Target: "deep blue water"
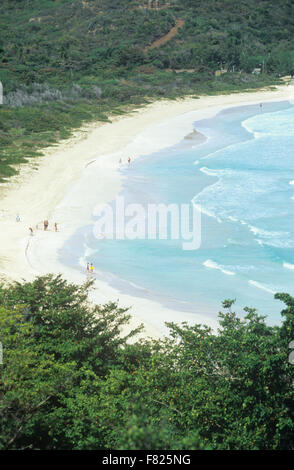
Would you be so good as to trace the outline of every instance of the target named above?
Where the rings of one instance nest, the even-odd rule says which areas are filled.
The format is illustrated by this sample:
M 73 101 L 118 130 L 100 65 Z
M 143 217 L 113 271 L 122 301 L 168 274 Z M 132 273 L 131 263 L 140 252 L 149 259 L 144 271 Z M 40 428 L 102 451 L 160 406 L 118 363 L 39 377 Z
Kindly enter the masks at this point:
M 235 108 L 223 111 L 213 118 L 194 122 L 194 127 L 208 139 L 200 145 L 191 137 L 174 147 L 139 159 L 120 171 L 126 176 L 122 193 L 127 203 L 188 203 L 192 201 L 202 206 L 202 241 L 200 249 L 192 251 L 182 251 L 182 240 L 96 240 L 92 234 L 92 227 L 83 227 L 67 244 L 62 255 L 64 261 L 78 264 L 80 257 L 94 263 L 100 277 L 107 277 L 109 281 L 124 290 L 159 299 L 163 302 L 192 311 L 196 304 L 206 305 L 217 315 L 222 300 L 235 297 L 238 311 L 244 306 L 257 307 L 260 313 L 268 315 L 270 323 L 277 323 L 280 318 L 281 303 L 273 299 L 276 291 L 294 293 L 294 185 L 290 184 L 294 177 L 294 106 L 288 102 L 276 103 L 264 103 L 262 109 L 257 105 Z

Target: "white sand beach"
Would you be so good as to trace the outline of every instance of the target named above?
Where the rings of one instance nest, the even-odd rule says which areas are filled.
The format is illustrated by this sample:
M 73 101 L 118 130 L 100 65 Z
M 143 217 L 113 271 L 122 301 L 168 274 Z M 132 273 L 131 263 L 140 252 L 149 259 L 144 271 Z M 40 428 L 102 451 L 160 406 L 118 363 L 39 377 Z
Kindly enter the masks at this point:
M 120 157 L 125 163 L 128 156 L 137 158 L 178 143 L 192 131 L 192 121 L 213 116 L 224 108 L 255 103 L 258 107 L 260 102 L 291 100 L 294 96 L 293 86 L 281 86 L 273 91 L 269 90 L 218 96 L 205 96 L 198 99 L 189 98 L 177 101 L 159 101 L 119 118 L 115 118 L 112 123 L 93 123 L 74 133 L 73 137 L 45 150 L 43 156 L 21 167 L 20 174 L 0 187 L 0 276 L 12 280 L 30 280 L 39 275 L 47 273 L 60 273 L 69 280 L 79 283 L 85 282 L 86 275 L 61 264 L 58 253 L 64 243 L 79 227 L 93 223 L 92 214 L 87 211 L 89 199 L 88 186 L 95 187 L 95 197 L 92 207 L 96 204 L 109 202 L 115 198 L 122 186 L 122 176 L 118 170 Z M 150 298 L 135 297 L 121 293 L 103 281 L 95 280 L 95 286 L 90 295 L 90 301 L 103 304 L 111 300 L 119 300 L 119 306 L 131 307 L 132 327 L 144 322 L 145 328 L 144 336 L 160 337 L 166 332 L 165 321 L 196 323 L 205 323 L 215 328 L 217 322 L 206 316 L 205 307 L 199 304 L 198 312 L 191 313 L 176 311 L 161 305 Z M 49 220 L 49 231 L 43 231 L 43 223 L 45 219 Z M 100 171 L 95 173 L 95 180 L 92 172 L 93 165 Z M 34 228 L 34 236 L 29 236 L 29 227 Z M 58 225 L 58 232 L 53 231 L 55 221 Z M 16 222 L 16 214 L 20 215 L 20 222 Z

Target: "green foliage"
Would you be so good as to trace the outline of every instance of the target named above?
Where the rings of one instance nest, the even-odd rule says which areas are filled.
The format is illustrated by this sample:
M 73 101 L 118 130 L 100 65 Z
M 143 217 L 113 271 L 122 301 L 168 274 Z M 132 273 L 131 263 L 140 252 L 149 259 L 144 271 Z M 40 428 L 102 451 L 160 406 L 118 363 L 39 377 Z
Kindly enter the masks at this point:
M 92 283 L 79 287 L 66 282 L 60 277 L 46 276 L 29 283 L 18 283 L 0 287 L 0 338 L 4 351 L 4 362 L 0 366 L 0 449 L 293 449 L 294 422 L 293 409 L 293 367 L 288 361 L 288 345 L 294 338 L 294 298 L 284 293 L 275 296 L 285 303 L 281 326 L 271 327 L 255 310 L 246 308 L 243 320 L 232 311 L 234 300 L 223 301 L 224 313 L 220 313 L 220 327 L 217 335 L 207 327 L 169 324 L 170 337 L 161 341 L 128 343 L 139 330 L 122 337 L 121 329 L 129 320 L 128 311 L 113 303 L 92 307 L 86 298 Z M 188 0 L 169 0 L 170 6 L 159 11 L 146 9 L 144 0 L 3 0 L 0 5 L 0 78 L 4 85 L 4 105 L 0 107 L 0 181 L 15 174 L 19 165 L 40 154 L 41 149 L 67 137 L 84 122 L 99 120 L 103 121 L 155 99 L 246 91 L 279 83 L 278 76 L 294 71 L 293 2 L 281 0 L 208 0 L 204 2 Z M 152 43 L 169 32 L 179 18 L 185 22 L 176 36 L 160 48 L 148 49 Z M 229 72 L 219 77 L 213 74 L 223 64 Z M 262 67 L 261 76 L 251 75 L 254 67 Z
M 163 98 L 175 99 L 187 95 L 226 93 L 257 88 L 278 83 L 277 75 L 294 71 L 293 14 L 293 2 L 266 0 L 257 3 L 252 0 L 209 0 L 202 2 L 171 0 L 161 0 L 162 6 L 170 6 L 159 11 L 145 9 L 148 0 L 55 0 L 3 0 L 0 4 L 0 78 L 4 86 L 4 106 L 0 106 L 0 182 L 19 171 L 19 165 L 39 155 L 41 149 L 69 136 L 72 130 L 87 122 L 107 119 L 151 100 Z M 160 48 L 148 50 L 148 46 L 169 32 L 179 18 L 185 21 L 176 36 Z M 222 63 L 231 72 L 218 78 L 213 75 Z M 258 77 L 252 75 L 252 69 L 261 65 L 264 73 Z
M 129 319 L 125 309 L 120 309 L 113 303 L 102 306 L 89 307 L 87 300 L 87 293 L 92 283 L 79 287 L 65 282 L 60 277 L 44 276 L 31 283 L 22 284 L 16 283 L 8 289 L 2 288 L 0 292 L 0 304 L 3 305 L 0 317 L 0 337 L 4 351 L 4 365 L 1 371 L 0 390 L 0 410 L 2 435 L 0 441 L 0 448 L 13 447 L 18 439 L 18 435 L 26 428 L 26 437 L 22 442 L 23 447 L 31 447 L 32 443 L 30 436 L 35 435 L 33 446 L 39 448 L 49 443 L 52 447 L 58 435 L 60 422 L 62 436 L 58 442 L 60 446 L 72 446 L 74 441 L 79 446 L 75 428 L 80 426 L 79 417 L 74 417 L 79 408 L 83 413 L 81 421 L 84 427 L 88 425 L 87 413 L 91 414 L 96 401 L 91 399 L 91 392 L 95 384 L 99 382 L 119 360 L 122 348 L 130 338 L 141 329 L 133 330 L 123 338 L 120 333 L 121 326 L 127 323 Z M 73 420 L 72 429 L 64 433 L 67 419 Z
M 1 367 L 0 390 L 0 449 L 9 449 L 22 433 L 27 424 L 48 402 L 52 402 L 61 393 L 73 386 L 73 380 L 77 372 L 74 364 L 70 362 L 56 363 L 52 355 L 44 353 L 42 346 L 37 344 L 33 338 L 34 330 L 33 326 L 25 321 L 23 315 L 19 313 L 17 306 L 12 310 L 0 308 L 0 336 L 4 351 L 4 363 Z
M 289 1 L 262 0 L 257 3 L 253 0 L 209 0 L 202 2 L 176 0 L 162 3 L 169 3 L 171 7 L 158 11 L 141 8 L 147 4 L 146 0 L 122 0 L 118 1 L 94 0 L 83 2 L 79 0 L 61 0 L 57 2 L 46 0 L 19 2 L 12 0 L 3 0 L 0 7 L 1 21 L 0 49 L 2 62 L 9 73 L 21 82 L 46 81 L 51 68 L 62 75 L 62 81 L 70 79 L 70 74 L 89 75 L 114 66 L 112 73 L 117 74 L 116 66 L 131 69 L 135 64 L 148 63 L 151 56 L 143 56 L 147 46 L 164 35 L 174 26 L 177 17 L 186 21 L 176 37 L 162 48 L 153 50 L 154 56 L 160 56 L 168 68 L 173 63 L 176 68 L 190 68 L 202 64 L 217 69 L 220 62 L 240 67 L 245 70 L 252 64 L 257 67 L 261 59 L 270 56 L 276 57 L 283 54 L 291 59 L 293 65 L 293 3 Z M 8 90 L 13 85 L 8 83 Z
M 21 449 L 214 449 L 257 450 L 264 449 L 293 449 L 294 423 L 293 387 L 294 369 L 288 360 L 288 345 L 294 337 L 294 299 L 286 294 L 276 294 L 277 298 L 285 302 L 286 308 L 282 311 L 283 321 L 280 326 L 268 326 L 265 321 L 254 309 L 244 308 L 244 318 L 238 318 L 233 311 L 234 300 L 226 300 L 223 304 L 225 311 L 219 314 L 219 329 L 216 333 L 206 326 L 168 323 L 170 336 L 160 341 L 140 341 L 130 344 L 129 340 L 138 330 L 122 336 L 121 329 L 129 318 L 126 311 L 111 303 L 103 306 L 91 306 L 86 298 L 92 283 L 81 286 L 70 284 L 59 277 L 49 275 L 28 283 L 16 283 L 0 289 L 0 340 L 3 344 L 4 357 L 0 370 L 0 449 Z

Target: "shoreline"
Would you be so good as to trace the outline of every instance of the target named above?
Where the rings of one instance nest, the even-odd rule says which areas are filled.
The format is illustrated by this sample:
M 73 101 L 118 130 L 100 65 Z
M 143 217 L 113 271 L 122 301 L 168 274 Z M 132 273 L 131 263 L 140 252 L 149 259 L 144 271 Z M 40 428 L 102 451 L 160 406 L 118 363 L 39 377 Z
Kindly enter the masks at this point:
M 38 275 L 50 273 L 61 274 L 71 282 L 81 283 L 85 281 L 86 276 L 60 263 L 59 252 L 65 241 L 80 227 L 93 222 L 90 212 L 85 209 L 89 196 L 85 188 L 95 186 L 95 203 L 107 203 L 114 199 L 122 187 L 122 175 L 117 171 L 119 158 L 125 159 L 130 155 L 134 159 L 177 144 L 194 130 L 192 125 L 194 121 L 214 116 L 223 109 L 269 101 L 287 101 L 294 97 L 293 87 L 281 86 L 274 91 L 260 91 L 252 93 L 235 93 L 230 95 L 205 96 L 198 99 L 189 98 L 179 101 L 159 101 L 105 124 L 97 123 L 86 126 L 74 134 L 72 138 L 44 151 L 44 156 L 39 158 L 37 171 L 26 165 L 21 168 L 20 175 L 1 187 L 0 211 L 1 230 L 0 241 L 0 275 L 12 280 L 31 280 Z M 199 305 L 199 311 L 192 314 L 173 310 L 149 299 L 123 294 L 103 281 L 97 280 L 89 296 L 90 301 L 103 304 L 111 300 L 119 300 L 119 307 L 131 307 L 132 320 L 130 324 L 132 328 L 143 322 L 145 326 L 144 336 L 159 338 L 166 333 L 165 321 L 175 322 L 204 323 L 216 329 L 217 321 L 205 316 L 205 306 Z M 47 218 L 50 222 L 50 229 L 56 221 L 60 230 L 56 233 L 52 231 L 34 230 L 34 236 L 30 237 L 27 230 L 31 225 L 33 228 Z M 93 164 L 99 171 L 99 181 L 91 179 Z M 18 212 L 22 221 L 18 224 L 15 219 Z

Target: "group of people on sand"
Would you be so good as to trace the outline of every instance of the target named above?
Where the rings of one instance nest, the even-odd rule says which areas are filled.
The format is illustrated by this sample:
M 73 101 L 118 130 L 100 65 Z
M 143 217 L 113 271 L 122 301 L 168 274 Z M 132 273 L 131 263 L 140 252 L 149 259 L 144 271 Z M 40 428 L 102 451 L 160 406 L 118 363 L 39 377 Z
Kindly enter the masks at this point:
M 46 218 L 43 222 L 43 227 L 44 231 L 47 231 L 49 226 L 49 222 Z M 29 232 L 32 237 L 34 235 L 34 231 L 32 227 L 30 225 L 29 230 Z M 21 220 L 19 214 L 17 214 L 16 217 L 16 222 L 21 222 Z M 54 231 L 57 232 L 58 230 L 58 226 L 56 222 L 54 224 Z M 35 228 L 36 228 L 37 231 L 39 228 L 38 223 Z
M 128 164 L 129 166 L 131 162 L 131 158 L 129 156 L 127 161 L 128 163 Z M 120 166 L 122 163 L 122 158 L 120 158 L 119 163 Z
M 88 274 L 92 275 L 93 273 L 94 275 L 94 267 L 93 263 L 87 263 L 86 269 Z
M 46 231 L 47 231 L 49 226 L 49 222 L 47 219 L 43 221 L 43 230 Z M 58 230 L 58 226 L 56 222 L 54 224 L 54 231 L 57 232 Z M 34 233 L 33 232 L 33 228 L 31 227 L 29 227 L 30 234 L 32 237 Z M 37 231 L 39 229 L 39 225 L 37 223 L 36 228 Z
M 47 231 L 49 224 L 48 220 L 46 218 L 43 223 L 44 231 Z M 58 227 L 56 221 L 54 224 L 54 231 L 56 232 L 58 231 Z M 38 230 L 38 225 L 36 227 Z

